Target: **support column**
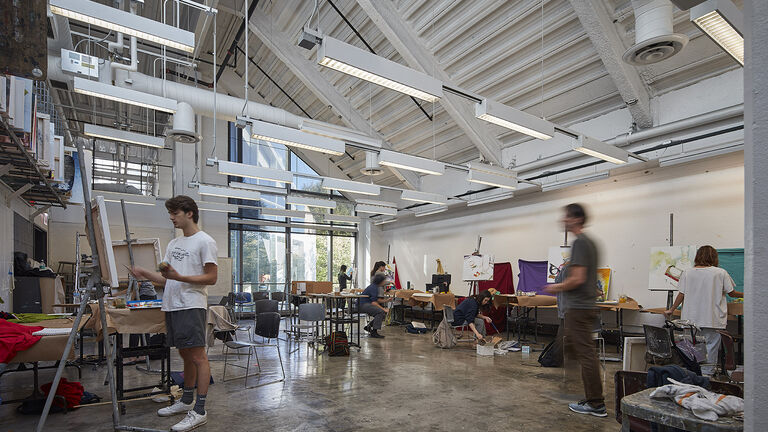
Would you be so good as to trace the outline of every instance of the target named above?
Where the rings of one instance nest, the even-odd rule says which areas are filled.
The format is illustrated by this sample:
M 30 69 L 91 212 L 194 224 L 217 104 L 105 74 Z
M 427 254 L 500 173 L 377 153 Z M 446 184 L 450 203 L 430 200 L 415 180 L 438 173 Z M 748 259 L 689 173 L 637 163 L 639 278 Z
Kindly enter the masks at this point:
M 763 0 L 748 0 L 744 2 L 745 48 L 744 90 L 745 102 L 744 122 L 745 126 L 745 295 L 745 417 L 744 430 L 748 432 L 759 432 L 768 430 L 768 417 L 765 412 L 768 405 L 768 287 L 765 283 L 768 279 L 768 194 L 768 3 Z

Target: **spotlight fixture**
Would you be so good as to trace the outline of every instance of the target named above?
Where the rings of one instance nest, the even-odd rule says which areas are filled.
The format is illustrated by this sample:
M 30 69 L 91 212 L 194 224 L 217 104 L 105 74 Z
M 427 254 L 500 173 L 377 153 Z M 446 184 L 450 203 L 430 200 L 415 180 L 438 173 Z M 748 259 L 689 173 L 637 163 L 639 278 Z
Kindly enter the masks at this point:
M 477 118 L 493 123 L 498 125 L 530 136 L 536 138 L 544 140 L 552 138 L 555 132 L 553 123 L 532 115 L 491 100 L 485 99 L 475 105 L 475 114 Z
M 342 141 L 317 135 L 306 133 L 296 129 L 291 128 L 255 120 L 252 123 L 252 133 L 253 138 L 279 143 L 289 146 L 339 156 L 344 154 L 346 144 Z
M 112 7 L 88 0 L 50 0 L 49 4 L 51 12 L 71 19 L 131 36 L 177 49 L 189 53 L 194 52 L 194 33 Z
M 164 137 L 153 136 L 127 131 L 90 124 L 84 124 L 84 134 L 91 137 L 115 141 L 130 143 L 145 146 L 159 148 L 164 148 L 165 143 Z
M 319 64 L 356 77 L 429 102 L 435 102 L 443 96 L 442 82 L 430 76 L 356 47 L 325 35 L 317 52 L 317 58 Z

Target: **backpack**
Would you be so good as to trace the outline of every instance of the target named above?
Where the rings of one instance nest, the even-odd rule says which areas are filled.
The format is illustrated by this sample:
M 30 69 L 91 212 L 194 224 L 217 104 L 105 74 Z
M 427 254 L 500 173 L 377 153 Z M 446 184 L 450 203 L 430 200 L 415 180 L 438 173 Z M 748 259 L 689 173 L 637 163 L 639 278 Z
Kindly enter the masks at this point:
M 412 325 L 414 324 L 408 323 L 405 327 L 406 332 L 412 334 L 423 334 L 427 333 L 428 329 L 426 328 L 417 328 Z
M 538 361 L 542 367 L 561 367 L 564 361 L 562 339 L 560 338 L 556 338 L 546 346 L 540 355 Z
M 326 350 L 330 356 L 347 356 L 350 354 L 349 345 L 346 333 L 342 331 L 335 331 L 330 335 L 326 337 Z
M 439 347 L 443 349 L 449 349 L 454 347 L 457 343 L 456 337 L 453 332 L 453 329 L 444 317 L 433 334 L 433 342 Z

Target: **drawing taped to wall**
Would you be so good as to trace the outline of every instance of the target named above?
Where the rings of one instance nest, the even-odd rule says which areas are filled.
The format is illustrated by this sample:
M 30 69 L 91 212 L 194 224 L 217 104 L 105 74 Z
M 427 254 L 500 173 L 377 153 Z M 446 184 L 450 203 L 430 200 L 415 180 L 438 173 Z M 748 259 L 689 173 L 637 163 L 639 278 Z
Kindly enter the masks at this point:
M 547 283 L 553 283 L 564 266 L 570 259 L 571 253 L 571 246 L 553 246 L 548 249 L 547 279 Z
M 649 275 L 649 283 L 648 288 L 651 290 L 676 290 L 680 277 L 685 270 L 692 268 L 696 252 L 696 246 L 663 246 L 661 247 L 652 247 L 650 252 Z

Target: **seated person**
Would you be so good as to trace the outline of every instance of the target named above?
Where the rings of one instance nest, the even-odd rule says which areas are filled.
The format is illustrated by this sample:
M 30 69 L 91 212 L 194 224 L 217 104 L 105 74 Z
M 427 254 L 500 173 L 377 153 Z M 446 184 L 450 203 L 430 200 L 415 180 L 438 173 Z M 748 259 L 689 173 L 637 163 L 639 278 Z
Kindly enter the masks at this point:
M 476 338 L 480 340 L 486 336 L 485 322 L 491 322 L 491 318 L 481 313 L 480 309 L 486 310 L 492 298 L 492 294 L 487 290 L 476 295 L 468 297 L 462 302 L 458 306 L 454 312 L 454 319 L 452 326 L 459 326 L 468 325 L 474 334 Z
M 385 305 L 386 300 L 380 299 L 379 292 L 387 283 L 387 278 L 382 274 L 377 274 L 373 276 L 372 283 L 361 294 L 367 297 L 359 298 L 359 311 L 373 317 L 373 320 L 363 328 L 374 338 L 384 338 L 384 336 L 378 333 L 389 310 Z

